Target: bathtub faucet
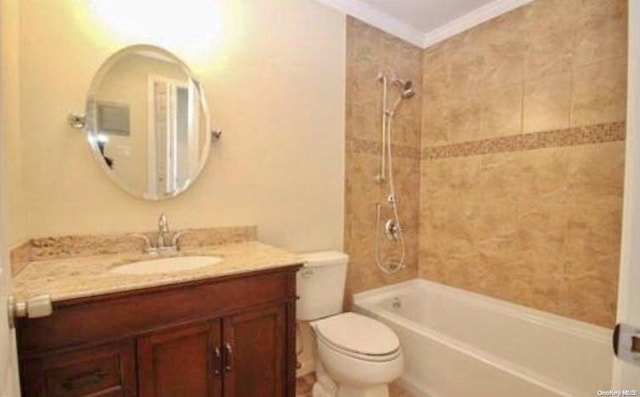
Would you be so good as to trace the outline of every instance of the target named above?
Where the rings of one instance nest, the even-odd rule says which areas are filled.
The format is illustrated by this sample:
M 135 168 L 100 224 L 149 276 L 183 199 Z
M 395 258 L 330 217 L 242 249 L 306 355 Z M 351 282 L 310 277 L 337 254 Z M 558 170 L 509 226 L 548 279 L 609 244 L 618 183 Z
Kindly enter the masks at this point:
M 392 305 L 393 309 L 400 309 L 402 305 L 401 299 L 398 297 L 394 297 L 392 301 Z

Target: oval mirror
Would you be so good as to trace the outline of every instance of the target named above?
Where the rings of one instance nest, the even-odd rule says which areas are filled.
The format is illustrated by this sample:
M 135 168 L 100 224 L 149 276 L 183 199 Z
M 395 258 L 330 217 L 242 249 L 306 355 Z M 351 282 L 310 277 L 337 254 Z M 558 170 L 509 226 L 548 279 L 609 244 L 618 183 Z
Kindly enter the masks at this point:
M 86 104 L 86 127 L 88 140 L 95 157 L 112 180 L 133 196 L 150 200 L 157 200 L 172 197 L 186 190 L 193 182 L 201 171 L 208 156 L 211 136 L 207 109 L 202 88 L 183 61 L 164 49 L 148 45 L 135 45 L 118 51 L 103 64 L 94 78 Z

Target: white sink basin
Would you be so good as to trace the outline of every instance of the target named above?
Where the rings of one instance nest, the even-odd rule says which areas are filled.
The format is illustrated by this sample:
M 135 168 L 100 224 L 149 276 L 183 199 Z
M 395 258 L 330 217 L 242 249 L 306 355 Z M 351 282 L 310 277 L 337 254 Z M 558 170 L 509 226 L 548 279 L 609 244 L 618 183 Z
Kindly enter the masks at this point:
M 161 273 L 170 273 L 196 269 L 217 264 L 224 259 L 216 256 L 183 256 L 181 257 L 172 257 L 155 259 L 136 262 L 115 267 L 109 270 L 110 273 L 129 275 L 145 275 Z

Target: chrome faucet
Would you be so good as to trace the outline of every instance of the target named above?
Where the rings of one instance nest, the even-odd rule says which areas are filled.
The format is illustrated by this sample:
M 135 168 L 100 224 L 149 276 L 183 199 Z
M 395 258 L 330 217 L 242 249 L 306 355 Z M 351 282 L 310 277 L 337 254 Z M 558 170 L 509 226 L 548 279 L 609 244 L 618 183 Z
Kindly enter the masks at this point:
M 153 245 L 150 239 L 144 234 L 130 234 L 131 237 L 139 238 L 143 240 L 144 244 L 144 252 L 148 254 L 157 254 L 165 252 L 174 253 L 180 250 L 180 238 L 191 231 L 189 230 L 185 230 L 173 233 L 170 240 L 169 237 L 170 231 L 168 221 L 164 213 L 162 213 L 158 219 L 158 228 L 155 245 Z
M 169 233 L 169 225 L 166 217 L 164 213 L 161 213 L 158 220 L 158 227 L 157 242 L 156 247 L 158 250 L 162 250 L 166 248 L 169 248 L 166 243 L 166 234 Z

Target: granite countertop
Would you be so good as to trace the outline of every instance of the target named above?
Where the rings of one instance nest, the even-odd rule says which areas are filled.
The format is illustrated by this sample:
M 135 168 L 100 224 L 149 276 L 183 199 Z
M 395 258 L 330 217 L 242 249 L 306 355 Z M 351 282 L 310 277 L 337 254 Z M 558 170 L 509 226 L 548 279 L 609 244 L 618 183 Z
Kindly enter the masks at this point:
M 242 242 L 216 245 L 205 247 L 188 248 L 171 255 L 154 255 L 129 253 L 123 254 L 107 254 L 37 261 L 29 263 L 13 280 L 12 291 L 17 300 L 25 300 L 38 295 L 49 294 L 53 302 L 85 297 L 186 282 L 301 264 L 305 262 L 299 257 L 286 251 L 255 241 Z M 149 260 L 172 256 L 219 256 L 223 258 L 222 262 L 196 269 L 169 273 L 160 273 L 148 275 L 126 275 L 110 273 L 110 269 L 125 264 L 143 260 Z

